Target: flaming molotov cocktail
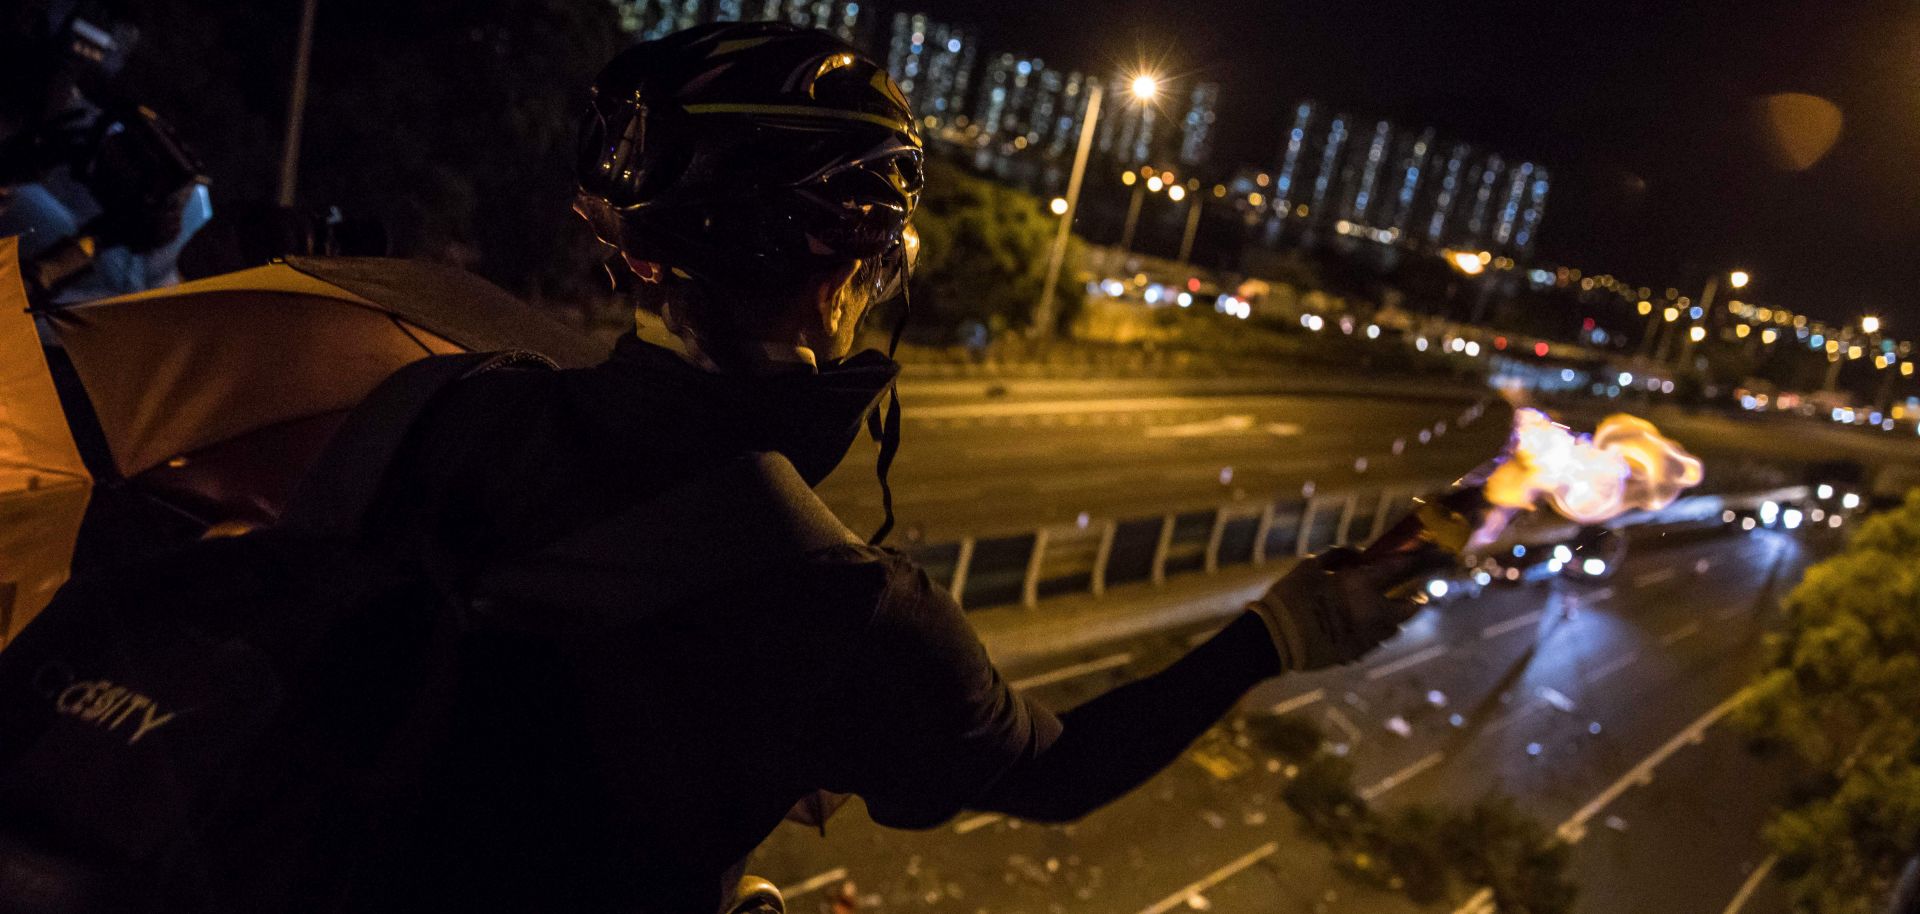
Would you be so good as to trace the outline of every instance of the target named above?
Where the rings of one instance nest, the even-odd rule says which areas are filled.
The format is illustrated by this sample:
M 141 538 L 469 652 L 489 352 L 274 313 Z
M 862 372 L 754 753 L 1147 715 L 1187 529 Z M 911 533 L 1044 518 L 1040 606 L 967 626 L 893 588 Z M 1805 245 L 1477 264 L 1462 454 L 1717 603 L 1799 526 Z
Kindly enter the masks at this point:
M 1517 512 L 1533 510 L 1543 501 L 1565 518 L 1583 524 L 1599 524 L 1632 510 L 1657 510 L 1670 504 L 1681 492 L 1703 481 L 1703 464 L 1677 443 L 1662 435 L 1651 422 L 1625 413 L 1604 418 L 1592 435 L 1576 433 L 1535 408 L 1516 409 L 1513 431 L 1502 453 L 1459 480 L 1445 493 L 1415 500 L 1414 510 L 1364 550 L 1363 556 L 1376 557 L 1434 547 L 1457 556 L 1493 542 Z M 1419 581 L 1408 581 L 1395 592 L 1410 595 Z

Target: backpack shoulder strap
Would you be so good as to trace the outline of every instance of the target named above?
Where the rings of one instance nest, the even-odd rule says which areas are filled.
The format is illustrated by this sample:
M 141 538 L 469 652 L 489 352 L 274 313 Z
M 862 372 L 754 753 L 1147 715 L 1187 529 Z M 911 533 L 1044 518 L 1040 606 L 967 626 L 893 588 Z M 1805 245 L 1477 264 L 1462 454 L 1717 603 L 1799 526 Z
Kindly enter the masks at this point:
M 861 546 L 865 541 L 846 527 L 809 487 L 784 455 L 764 452 L 745 455 L 699 475 L 642 504 L 566 536 L 537 551 L 481 574 L 473 591 L 481 604 L 493 603 L 514 618 L 493 620 L 509 626 L 548 630 L 618 625 L 675 605 L 716 584 L 781 567 L 805 554 L 838 545 Z M 475 605 L 484 616 L 489 608 Z
M 527 351 L 504 351 L 431 356 L 405 365 L 383 381 L 349 413 L 296 488 L 280 524 L 282 528 L 313 535 L 346 535 L 358 530 L 407 434 L 437 394 L 455 382 L 474 375 L 503 368 L 551 370 L 556 366 L 545 357 Z

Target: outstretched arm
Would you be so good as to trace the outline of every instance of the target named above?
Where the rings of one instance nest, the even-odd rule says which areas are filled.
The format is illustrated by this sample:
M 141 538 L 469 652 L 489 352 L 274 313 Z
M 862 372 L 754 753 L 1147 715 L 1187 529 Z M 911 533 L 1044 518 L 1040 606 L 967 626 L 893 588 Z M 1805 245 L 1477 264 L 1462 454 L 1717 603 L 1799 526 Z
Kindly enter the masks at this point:
M 977 807 L 1046 823 L 1075 820 L 1131 791 L 1168 765 L 1208 728 L 1225 715 L 1252 686 L 1283 671 L 1267 627 L 1250 611 L 1173 664 L 1155 674 L 1110 691 L 1060 716 L 1062 732 L 1049 748 L 1009 771 Z
M 982 646 L 953 601 L 895 555 L 879 607 L 831 703 L 844 718 L 843 736 L 823 758 L 821 787 L 864 796 L 875 822 L 896 827 L 932 827 L 964 808 L 987 809 L 1047 822 L 1076 819 L 1132 790 L 1169 764 L 1259 681 L 1283 672 L 1311 670 L 1356 660 L 1392 635 L 1417 606 L 1381 596 L 1418 561 L 1408 558 L 1362 562 L 1352 550 L 1337 550 L 1303 560 L 1219 634 L 1152 676 L 1114 690 L 1058 718 L 1012 690 L 990 663 Z
M 1134 789 L 1173 761 L 1212 724 L 1227 714 L 1252 685 L 1286 671 L 1312 670 L 1356 661 L 1393 634 L 1418 606 L 1382 596 L 1396 582 L 1441 557 L 1426 553 L 1363 562 L 1357 552 L 1341 549 L 1309 558 L 1293 569 L 1225 629 L 1163 671 L 1109 692 L 1061 716 L 1062 732 L 1048 748 L 1010 770 L 979 805 L 1016 816 L 1054 822 L 1077 819 Z

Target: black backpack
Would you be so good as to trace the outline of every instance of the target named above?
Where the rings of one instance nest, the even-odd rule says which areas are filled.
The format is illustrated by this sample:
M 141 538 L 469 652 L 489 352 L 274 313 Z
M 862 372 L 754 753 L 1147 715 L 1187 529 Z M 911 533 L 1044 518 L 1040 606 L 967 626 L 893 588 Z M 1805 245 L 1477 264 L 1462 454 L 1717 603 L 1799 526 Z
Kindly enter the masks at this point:
M 400 370 L 356 408 L 327 447 L 280 524 L 245 536 L 201 541 L 151 559 L 72 581 L 0 656 L 0 912 L 203 911 L 324 910 L 338 905 L 417 779 L 442 730 L 453 691 L 456 628 L 445 575 L 431 558 L 410 557 L 361 535 L 364 521 L 405 434 L 435 394 L 457 379 L 501 367 L 552 367 L 537 356 L 507 353 L 431 357 Z

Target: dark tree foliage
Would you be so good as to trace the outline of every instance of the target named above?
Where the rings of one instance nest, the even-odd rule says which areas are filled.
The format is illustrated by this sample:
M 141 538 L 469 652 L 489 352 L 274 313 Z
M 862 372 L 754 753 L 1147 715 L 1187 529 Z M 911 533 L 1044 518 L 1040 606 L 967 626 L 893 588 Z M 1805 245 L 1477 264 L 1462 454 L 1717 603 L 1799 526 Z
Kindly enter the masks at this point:
M 436 0 L 405 4 L 364 0 L 320 0 L 299 184 L 301 206 L 339 205 L 349 214 L 382 218 L 402 253 L 461 263 L 514 290 L 540 296 L 575 297 L 594 293 L 596 246 L 569 208 L 576 119 L 592 76 L 626 41 L 607 0 Z M 148 0 L 137 7 L 144 42 L 121 81 L 121 91 L 173 119 L 207 164 L 219 203 L 274 198 L 299 4 L 209 0 Z

